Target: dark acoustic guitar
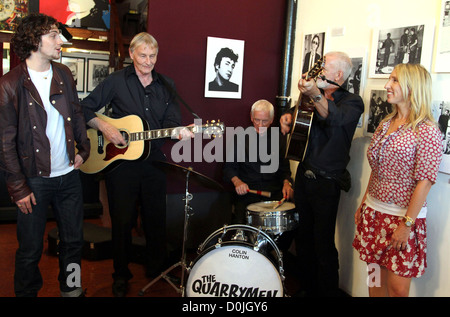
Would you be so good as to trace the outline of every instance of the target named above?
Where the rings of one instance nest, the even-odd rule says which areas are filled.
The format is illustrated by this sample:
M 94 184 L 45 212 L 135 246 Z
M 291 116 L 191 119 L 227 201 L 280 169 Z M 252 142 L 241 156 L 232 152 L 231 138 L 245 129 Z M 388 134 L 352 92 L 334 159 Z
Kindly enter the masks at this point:
M 287 140 L 286 158 L 298 161 L 303 161 L 308 144 L 311 125 L 314 113 L 314 103 L 310 97 L 300 94 L 299 98 L 294 110 L 291 130 L 288 135 Z M 322 73 L 325 62 L 324 57 L 321 57 L 309 71 L 306 76 L 306 80 L 316 80 L 318 76 Z

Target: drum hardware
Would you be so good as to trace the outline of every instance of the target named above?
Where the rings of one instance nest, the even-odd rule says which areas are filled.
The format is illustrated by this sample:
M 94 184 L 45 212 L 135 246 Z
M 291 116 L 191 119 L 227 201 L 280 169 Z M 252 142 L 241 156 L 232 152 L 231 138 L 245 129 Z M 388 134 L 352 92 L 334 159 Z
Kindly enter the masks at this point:
M 184 224 L 182 248 L 181 257 L 180 261 L 174 264 L 140 290 L 139 295 L 142 296 L 146 291 L 150 287 L 162 278 L 168 282 L 176 291 L 184 296 L 185 286 L 185 273 L 187 273 L 186 256 L 186 245 L 188 234 L 189 217 L 193 216 L 193 208 L 188 203 L 193 199 L 193 195 L 189 191 L 189 181 L 191 176 L 192 178 L 201 184 L 216 189 L 224 189 L 221 185 L 206 176 L 194 171 L 191 167 L 187 168 L 171 163 L 160 161 L 155 161 L 154 164 L 164 169 L 168 169 L 171 171 L 180 172 L 184 175 L 185 173 L 185 195 L 183 199 L 185 201 L 184 214 Z M 181 265 L 181 278 L 180 285 L 175 285 L 167 274 Z

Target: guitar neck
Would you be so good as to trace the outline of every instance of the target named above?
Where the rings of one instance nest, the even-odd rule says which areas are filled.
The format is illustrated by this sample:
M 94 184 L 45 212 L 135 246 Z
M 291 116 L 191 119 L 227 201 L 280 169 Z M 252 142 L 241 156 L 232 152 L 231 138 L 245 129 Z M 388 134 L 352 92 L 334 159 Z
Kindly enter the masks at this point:
M 187 129 L 194 133 L 198 130 L 198 126 L 189 126 L 187 127 L 178 127 L 163 129 L 158 129 L 138 132 L 130 133 L 130 141 L 137 141 L 152 140 L 165 138 L 169 138 L 173 135 L 174 135 L 178 136 L 181 129 Z

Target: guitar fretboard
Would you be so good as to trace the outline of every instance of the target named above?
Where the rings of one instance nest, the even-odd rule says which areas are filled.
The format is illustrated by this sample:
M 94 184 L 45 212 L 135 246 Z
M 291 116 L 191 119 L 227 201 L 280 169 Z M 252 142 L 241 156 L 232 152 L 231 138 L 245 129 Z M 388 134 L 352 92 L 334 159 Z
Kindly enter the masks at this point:
M 191 126 L 187 127 L 177 127 L 164 129 L 160 129 L 144 131 L 138 132 L 130 133 L 130 141 L 136 141 L 151 140 L 163 138 L 168 138 L 174 135 L 178 136 L 180 130 L 184 128 L 189 129 L 190 131 L 195 133 L 198 126 Z

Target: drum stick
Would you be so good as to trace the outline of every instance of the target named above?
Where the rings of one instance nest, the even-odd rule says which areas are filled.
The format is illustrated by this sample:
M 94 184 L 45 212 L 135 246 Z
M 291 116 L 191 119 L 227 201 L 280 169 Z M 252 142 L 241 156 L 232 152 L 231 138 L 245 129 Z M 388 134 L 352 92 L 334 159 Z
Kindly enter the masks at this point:
M 271 192 L 265 191 L 252 190 L 248 189 L 247 192 L 254 194 L 260 195 L 265 197 L 269 197 L 271 196 Z
M 274 209 L 278 208 L 280 206 L 285 202 L 286 198 L 284 198 L 279 201 L 278 202 L 273 208 Z

